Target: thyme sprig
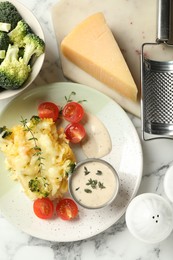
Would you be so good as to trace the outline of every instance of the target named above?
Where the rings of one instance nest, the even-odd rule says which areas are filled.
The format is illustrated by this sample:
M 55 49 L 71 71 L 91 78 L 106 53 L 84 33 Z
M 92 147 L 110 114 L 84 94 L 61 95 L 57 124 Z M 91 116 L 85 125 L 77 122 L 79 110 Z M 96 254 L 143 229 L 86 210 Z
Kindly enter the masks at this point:
M 40 174 L 41 170 L 42 172 L 43 160 L 46 158 L 42 157 L 42 151 L 40 147 L 38 145 L 38 139 L 35 137 L 31 127 L 29 126 L 28 125 L 27 119 L 24 119 L 22 116 L 21 119 L 22 117 L 21 122 L 23 124 L 24 130 L 30 133 L 31 134 L 31 138 L 27 139 L 30 141 L 33 141 L 34 142 L 34 146 L 31 148 L 35 151 L 34 152 L 33 156 L 37 156 L 38 165 L 39 169 L 38 171 Z
M 66 102 L 68 103 L 73 101 L 72 96 L 76 95 L 76 92 L 72 91 L 68 97 L 66 95 L 65 98 Z
M 64 97 L 66 102 L 65 105 L 61 106 L 59 112 L 61 116 L 62 114 L 63 109 L 66 104 L 74 101 L 73 96 L 77 95 L 76 94 L 76 93 L 77 92 L 73 91 L 68 95 L 70 96 L 66 96 Z M 82 99 L 84 100 L 79 100 L 75 102 L 79 103 L 85 102 L 88 100 Z
M 73 96 L 77 95 L 76 94 L 76 92 L 72 91 L 68 97 L 66 95 L 65 98 L 66 102 L 68 103 L 73 101 L 72 95 Z M 85 100 L 80 100 L 76 102 L 80 103 L 85 102 L 88 100 L 83 99 Z

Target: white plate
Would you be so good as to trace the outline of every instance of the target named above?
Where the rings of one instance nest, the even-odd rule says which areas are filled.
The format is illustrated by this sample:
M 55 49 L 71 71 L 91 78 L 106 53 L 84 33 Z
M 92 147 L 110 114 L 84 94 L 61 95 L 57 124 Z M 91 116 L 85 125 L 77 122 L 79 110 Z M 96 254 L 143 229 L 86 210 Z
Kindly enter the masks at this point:
M 25 82 L 21 88 L 14 90 L 4 90 L 0 91 L 0 100 L 15 96 L 21 92 L 29 86 L 35 79 L 39 73 L 42 67 L 45 57 L 45 53 L 44 53 L 36 59 L 32 67 L 32 72 L 31 72 L 29 77 L 26 82 Z M 42 29 L 38 21 L 32 12 L 24 6 L 24 5 L 17 1 L 11 0 L 8 1 L 10 2 L 15 6 L 22 17 L 29 25 L 35 34 L 45 41 L 44 34 Z M 2 0 L 5 1 L 7 0 Z
M 65 105 L 65 96 L 69 96 L 72 91 L 77 92 L 73 100 L 79 101 L 85 99 L 88 101 L 82 104 L 88 112 L 95 115 L 107 126 L 112 142 L 112 150 L 109 155 L 104 157 L 118 172 L 120 179 L 120 191 L 116 201 L 106 208 L 97 210 L 90 210 L 79 208 L 79 218 L 73 221 L 64 221 L 57 218 L 52 220 L 47 221 L 39 219 L 35 216 L 32 210 L 32 203 L 21 190 L 20 185 L 12 181 L 4 167 L 4 157 L 0 153 L 0 163 L 1 167 L 0 180 L 0 208 L 5 217 L 18 228 L 31 235 L 39 238 L 53 241 L 64 242 L 75 241 L 85 239 L 100 233 L 108 228 L 119 220 L 121 216 L 125 213 L 127 206 L 138 190 L 141 181 L 143 165 L 143 161 L 141 145 L 135 129 L 132 123 L 122 108 L 109 98 L 96 90 L 83 85 L 72 83 L 56 83 L 40 87 L 21 94 L 11 101 L 1 114 L 0 118 L 1 126 L 5 125 L 9 127 L 19 123 L 21 116 L 29 119 L 32 115 L 37 113 L 37 107 L 40 102 L 45 101 L 51 101 L 61 105 Z M 79 160 L 84 158 L 81 152 Z

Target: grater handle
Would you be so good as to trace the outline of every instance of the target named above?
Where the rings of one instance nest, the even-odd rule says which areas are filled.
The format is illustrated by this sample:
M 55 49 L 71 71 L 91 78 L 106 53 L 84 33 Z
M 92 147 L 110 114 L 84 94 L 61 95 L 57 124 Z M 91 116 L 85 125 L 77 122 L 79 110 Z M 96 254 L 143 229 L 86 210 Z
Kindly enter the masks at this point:
M 159 43 L 166 42 L 169 40 L 169 36 L 170 22 L 170 14 L 171 0 L 158 0 L 158 26 L 157 37 L 156 41 Z

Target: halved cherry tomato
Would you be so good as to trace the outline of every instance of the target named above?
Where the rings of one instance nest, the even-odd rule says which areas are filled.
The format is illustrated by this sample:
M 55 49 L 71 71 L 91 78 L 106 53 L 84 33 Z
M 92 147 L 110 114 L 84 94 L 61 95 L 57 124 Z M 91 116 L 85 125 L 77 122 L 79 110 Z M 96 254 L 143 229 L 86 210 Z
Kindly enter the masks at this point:
M 63 198 L 65 199 L 61 199 L 58 203 L 56 207 L 56 212 L 59 217 L 64 220 L 70 220 L 75 218 L 78 214 L 78 207 L 74 201 L 72 199 L 68 198 Z
M 54 122 L 55 121 L 56 121 L 59 115 L 59 109 L 57 105 L 51 102 L 45 102 L 41 103 L 38 107 L 38 114 L 40 118 L 52 118 Z
M 66 104 L 63 109 L 62 113 L 64 118 L 68 121 L 72 123 L 76 123 L 80 121 L 83 118 L 84 114 L 84 110 L 83 108 L 79 103 L 75 102 L 70 102 Z
M 72 123 L 67 125 L 64 131 L 67 139 L 71 142 L 74 143 L 78 143 L 85 137 L 86 133 L 85 129 L 83 125 L 79 123 Z
M 33 208 L 34 212 L 36 216 L 42 219 L 47 219 L 52 218 L 54 211 L 54 206 L 52 201 L 48 198 L 39 198 L 34 201 Z

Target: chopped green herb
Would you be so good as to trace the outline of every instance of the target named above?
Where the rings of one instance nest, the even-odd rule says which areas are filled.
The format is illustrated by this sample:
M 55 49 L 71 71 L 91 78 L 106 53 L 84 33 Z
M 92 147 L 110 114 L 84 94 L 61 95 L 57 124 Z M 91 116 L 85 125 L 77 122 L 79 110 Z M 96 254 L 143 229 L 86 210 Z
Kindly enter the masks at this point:
M 101 170 L 97 170 L 96 175 L 102 175 L 102 171 Z
M 93 192 L 89 189 L 85 189 L 83 190 L 87 193 L 91 193 Z
M 80 187 L 78 187 L 75 189 L 76 191 L 80 189 Z
M 102 183 L 96 179 L 94 179 L 90 178 L 86 184 L 86 185 L 91 187 L 93 189 L 97 189 L 98 188 L 102 189 L 106 188 L 103 183 Z M 101 170 L 100 172 L 99 170 L 99 175 L 102 174 Z
M 86 185 L 90 186 L 89 185 L 94 189 L 96 189 L 97 183 L 98 183 L 97 180 L 94 180 L 90 178 L 86 184 Z
M 99 182 L 98 181 L 98 185 L 100 189 L 102 189 L 106 188 L 103 183 Z
M 88 170 L 86 167 L 87 166 L 84 166 L 84 174 L 87 175 L 91 172 L 89 171 Z

